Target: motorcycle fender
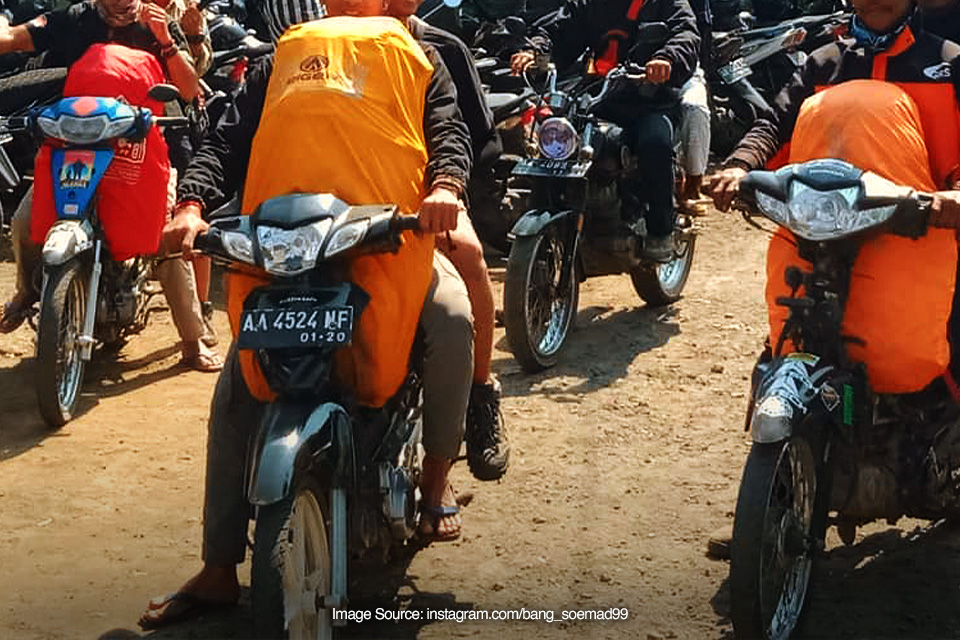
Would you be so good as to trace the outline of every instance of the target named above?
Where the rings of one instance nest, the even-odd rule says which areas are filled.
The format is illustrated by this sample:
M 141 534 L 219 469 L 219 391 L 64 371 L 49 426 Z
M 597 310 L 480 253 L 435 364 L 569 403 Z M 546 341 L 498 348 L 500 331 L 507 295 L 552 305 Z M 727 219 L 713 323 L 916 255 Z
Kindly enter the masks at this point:
M 813 403 L 824 396 L 824 388 L 833 370 L 830 366 L 818 367 L 819 358 L 811 354 L 795 353 L 774 361 L 770 370 L 758 387 L 753 404 L 753 412 L 749 419 L 752 442 L 760 444 L 766 444 L 784 441 L 790 437 L 801 420 L 811 412 Z
M 574 214 L 572 210 L 558 212 L 542 211 L 534 210 L 526 213 L 515 223 L 510 233 L 510 237 L 532 237 L 537 235 L 547 226 Z
M 76 220 L 62 220 L 55 223 L 47 233 L 42 250 L 42 257 L 44 265 L 57 266 L 63 264 L 78 255 L 92 248 L 94 244 L 94 234 L 91 226 L 87 220 L 80 221 Z
M 314 459 L 328 454 L 343 459 L 345 464 L 353 459 L 349 435 L 349 416 L 343 407 L 334 403 L 325 403 L 305 412 L 303 406 L 280 403 L 273 403 L 265 413 L 261 430 L 262 440 L 254 456 L 254 464 L 249 475 L 248 498 L 252 504 L 260 506 L 272 504 L 282 499 L 289 493 L 294 477 L 298 456 L 303 452 L 308 452 Z M 342 464 L 335 463 L 334 475 L 343 475 Z

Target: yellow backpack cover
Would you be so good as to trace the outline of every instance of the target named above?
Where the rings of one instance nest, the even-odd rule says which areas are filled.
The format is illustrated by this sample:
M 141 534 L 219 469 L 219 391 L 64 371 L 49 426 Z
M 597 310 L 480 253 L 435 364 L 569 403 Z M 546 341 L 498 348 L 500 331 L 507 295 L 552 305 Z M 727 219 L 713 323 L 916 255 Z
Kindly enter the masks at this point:
M 423 126 L 426 91 L 434 69 L 424 53 L 398 20 L 384 17 L 335 17 L 294 26 L 279 39 L 260 123 L 253 142 L 241 210 L 248 215 L 267 199 L 293 193 L 330 193 L 352 205 L 397 204 L 404 214 L 416 213 L 424 196 L 424 177 L 428 154 Z M 400 387 L 408 371 L 409 355 L 432 274 L 433 236 L 406 233 L 399 253 L 361 256 L 350 265 L 350 279 L 372 296 L 355 331 L 353 344 L 338 352 L 337 371 L 341 382 L 353 390 L 360 404 L 381 407 Z M 232 329 L 236 337 L 242 303 L 250 291 L 266 281 L 260 277 L 232 273 L 228 281 L 228 303 Z M 253 351 L 240 351 L 241 366 L 251 394 L 264 401 L 275 397 L 262 376 Z

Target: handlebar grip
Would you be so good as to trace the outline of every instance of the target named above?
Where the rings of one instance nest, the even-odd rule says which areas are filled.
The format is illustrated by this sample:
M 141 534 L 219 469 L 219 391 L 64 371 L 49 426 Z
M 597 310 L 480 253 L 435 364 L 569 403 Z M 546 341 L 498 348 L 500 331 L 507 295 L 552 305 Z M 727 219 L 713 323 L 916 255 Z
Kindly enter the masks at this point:
M 154 117 L 152 121 L 156 126 L 179 127 L 185 127 L 189 126 L 189 122 L 188 118 L 181 116 L 162 116 L 158 117 Z
M 393 218 L 392 225 L 393 229 L 398 232 L 405 231 L 420 231 L 420 221 L 418 216 L 403 215 L 399 215 Z

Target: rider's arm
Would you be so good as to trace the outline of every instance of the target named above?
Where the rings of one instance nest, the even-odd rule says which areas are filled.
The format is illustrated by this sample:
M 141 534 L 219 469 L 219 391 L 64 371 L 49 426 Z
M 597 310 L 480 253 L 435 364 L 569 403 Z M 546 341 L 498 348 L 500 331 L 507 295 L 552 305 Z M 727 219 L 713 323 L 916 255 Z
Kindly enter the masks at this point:
M 164 60 L 168 76 L 173 84 L 176 85 L 182 97 L 189 102 L 199 95 L 199 78 L 194 60 L 189 51 L 189 46 L 178 24 L 171 21 L 168 25 L 173 44 L 178 47 L 178 52 Z
M 27 25 L 19 25 L 11 27 L 5 18 L 0 24 L 0 54 L 16 52 L 29 52 L 34 50 L 34 43 L 33 38 Z
M 471 167 L 471 149 L 469 132 L 457 105 L 457 93 L 448 71 L 434 48 L 427 45 L 424 49 L 434 69 L 427 91 L 424 115 L 424 129 L 428 150 L 428 160 L 425 181 L 428 191 L 441 184 L 449 186 L 463 196 Z
M 272 69 L 273 57 L 267 56 L 251 66 L 245 82 L 233 102 L 215 126 L 211 128 L 186 170 L 178 188 L 178 202 L 193 201 L 201 203 L 206 213 L 225 203 L 229 195 L 237 190 L 244 179 L 254 136 L 258 127 L 266 95 L 267 86 Z
M 660 18 L 666 23 L 671 35 L 669 39 L 651 58 L 668 61 L 671 66 L 669 85 L 679 87 L 689 80 L 696 68 L 699 57 L 700 38 L 697 28 L 697 22 L 688 0 L 660 0 L 663 4 L 660 11 Z

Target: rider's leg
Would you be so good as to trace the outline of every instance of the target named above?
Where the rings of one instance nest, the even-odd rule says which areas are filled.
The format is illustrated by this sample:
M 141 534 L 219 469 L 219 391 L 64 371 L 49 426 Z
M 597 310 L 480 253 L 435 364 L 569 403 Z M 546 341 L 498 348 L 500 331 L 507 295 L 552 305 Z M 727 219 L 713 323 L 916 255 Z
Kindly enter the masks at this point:
M 215 351 L 205 345 L 201 340 L 205 330 L 200 303 L 196 292 L 194 275 L 191 265 L 180 258 L 163 260 L 156 268 L 156 276 L 160 282 L 170 310 L 172 318 L 181 339 L 181 345 L 184 362 L 201 371 L 218 371 L 222 365 L 219 357 Z
M 34 284 L 34 275 L 41 262 L 41 247 L 33 242 L 30 234 L 33 187 L 31 186 L 27 191 L 18 206 L 11 220 L 12 241 L 16 266 L 16 289 L 13 296 L 0 310 L 0 333 L 7 333 L 19 327 L 25 317 L 24 313 L 40 296 Z
M 450 464 L 458 456 L 465 428 L 466 413 L 473 369 L 473 328 L 469 296 L 465 287 L 452 264 L 437 252 L 434 261 L 434 280 L 420 318 L 424 339 L 423 382 L 423 444 L 426 455 L 421 488 L 426 509 L 456 506 L 455 497 L 447 479 Z M 433 519 L 434 534 L 441 538 L 455 535 L 463 525 L 460 516 L 456 514 Z
M 186 582 L 179 591 L 211 603 L 235 603 L 241 594 L 236 567 L 244 561 L 247 541 L 247 529 L 251 511 L 245 493 L 244 481 L 248 443 L 261 418 L 264 405 L 250 395 L 240 371 L 238 351 L 234 345 L 229 352 L 214 392 L 208 430 L 202 554 L 203 566 L 200 572 Z M 151 602 L 140 621 L 149 624 L 159 621 L 175 602 L 167 598 L 158 598 Z
M 706 82 L 700 67 L 683 87 L 681 97 L 681 115 L 682 121 L 679 133 L 681 155 L 685 176 L 681 197 L 681 206 L 687 213 L 699 213 L 698 202 L 701 198 L 700 191 L 703 176 L 707 168 L 710 145 L 710 112 Z
M 631 128 L 630 138 L 642 177 L 642 184 L 636 185 L 638 198 L 647 203 L 646 225 L 648 234 L 644 248 L 650 259 L 662 261 L 671 256 L 670 239 L 675 223 L 673 148 L 673 126 L 666 112 L 646 111 L 638 115 Z

